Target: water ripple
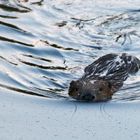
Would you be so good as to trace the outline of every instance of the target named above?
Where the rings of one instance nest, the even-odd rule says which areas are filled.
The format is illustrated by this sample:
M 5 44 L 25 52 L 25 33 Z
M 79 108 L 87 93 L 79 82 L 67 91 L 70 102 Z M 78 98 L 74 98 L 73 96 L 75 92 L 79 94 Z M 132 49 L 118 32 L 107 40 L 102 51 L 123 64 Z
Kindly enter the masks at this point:
M 67 92 L 70 81 L 82 76 L 84 67 L 94 61 L 98 57 L 108 53 L 114 52 L 118 53 L 123 52 L 127 52 L 140 58 L 139 50 L 140 51 L 139 43 L 140 45 L 140 18 L 139 1 L 132 2 L 131 0 L 127 0 L 120 2 L 113 0 L 109 2 L 101 0 L 99 1 L 86 0 L 88 1 L 76 0 L 77 1 L 69 0 L 65 1 L 51 0 L 0 0 L 0 29 L 1 33 L 0 38 L 0 86 L 9 90 L 13 90 L 18 93 L 22 93 L 52 98 L 68 98 Z M 140 95 L 139 91 L 140 83 L 140 73 L 138 73 L 136 78 L 130 78 L 123 88 L 113 96 L 113 101 L 133 101 L 140 100 Z

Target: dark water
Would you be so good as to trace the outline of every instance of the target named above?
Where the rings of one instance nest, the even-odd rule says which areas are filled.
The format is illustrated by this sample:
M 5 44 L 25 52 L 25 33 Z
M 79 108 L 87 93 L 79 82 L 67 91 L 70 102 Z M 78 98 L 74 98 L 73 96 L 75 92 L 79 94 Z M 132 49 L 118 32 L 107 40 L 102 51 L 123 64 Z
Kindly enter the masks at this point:
M 22 93 L 57 98 L 64 97 L 68 97 L 67 93 L 68 85 L 71 80 L 76 79 L 82 75 L 84 67 L 91 63 L 98 57 L 108 53 L 115 52 L 117 53 L 122 52 L 127 52 L 140 58 L 140 0 L 127 0 L 119 1 L 113 0 L 109 1 L 99 0 L 89 0 L 85 1 L 81 0 L 10 0 L 0 0 L 0 86 L 0 90 L 6 88 L 9 90 L 13 90 L 18 93 Z M 128 79 L 125 83 L 124 87 L 114 95 L 114 100 L 140 100 L 140 72 L 138 74 Z

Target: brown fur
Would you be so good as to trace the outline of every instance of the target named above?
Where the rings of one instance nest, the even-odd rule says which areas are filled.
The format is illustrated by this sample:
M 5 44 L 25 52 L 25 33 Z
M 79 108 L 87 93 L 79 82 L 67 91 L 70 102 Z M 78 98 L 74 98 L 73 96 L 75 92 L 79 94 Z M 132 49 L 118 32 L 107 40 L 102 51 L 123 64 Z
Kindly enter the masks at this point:
M 140 60 L 137 58 L 133 56 L 124 53 L 120 55 L 116 54 L 108 54 L 104 56 L 101 57 L 85 68 L 84 72 L 85 72 L 83 76 L 79 79 L 76 81 L 72 81 L 70 84 L 69 90 L 68 94 L 73 98 L 78 100 L 95 101 L 105 101 L 111 99 L 113 94 L 117 91 L 123 86 L 123 82 L 129 77 L 129 75 L 135 74 L 139 70 L 140 66 Z
M 111 85 L 106 81 L 100 80 L 96 80 L 94 83 L 94 84 L 89 81 L 81 81 L 77 80 L 79 81 L 72 81 L 70 84 L 69 91 L 69 95 L 73 98 L 79 100 L 98 101 L 105 101 L 111 99 L 113 94 L 111 89 Z M 90 98 L 85 98 L 86 93 L 87 94 L 91 94 L 93 96 Z

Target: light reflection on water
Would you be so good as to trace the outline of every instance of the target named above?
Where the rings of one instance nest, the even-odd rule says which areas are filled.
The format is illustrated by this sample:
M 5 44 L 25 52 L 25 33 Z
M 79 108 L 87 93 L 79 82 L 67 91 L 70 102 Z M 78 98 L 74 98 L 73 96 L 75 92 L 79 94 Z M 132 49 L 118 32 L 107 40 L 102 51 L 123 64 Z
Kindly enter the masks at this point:
M 70 80 L 76 79 L 82 75 L 84 67 L 91 63 L 96 57 L 112 52 L 127 52 L 140 58 L 139 50 L 140 52 L 140 10 L 138 6 L 140 4 L 139 0 L 131 1 L 132 0 L 118 1 L 113 0 L 109 2 L 87 0 L 86 2 L 79 0 L 74 1 L 70 0 L 65 1 L 61 0 L 28 0 L 30 1 L 22 0 L 23 1 L 17 0 L 13 1 L 7 0 L 0 0 L 0 32 L 1 30 L 0 39 L 0 86 L 7 89 L 17 91 L 20 93 L 25 93 L 34 95 L 50 97 L 54 98 L 67 97 L 67 91 Z M 137 76 L 128 79 L 122 90 L 115 94 L 114 100 L 139 100 L 140 96 L 139 88 L 140 86 L 140 75 L 138 72 Z

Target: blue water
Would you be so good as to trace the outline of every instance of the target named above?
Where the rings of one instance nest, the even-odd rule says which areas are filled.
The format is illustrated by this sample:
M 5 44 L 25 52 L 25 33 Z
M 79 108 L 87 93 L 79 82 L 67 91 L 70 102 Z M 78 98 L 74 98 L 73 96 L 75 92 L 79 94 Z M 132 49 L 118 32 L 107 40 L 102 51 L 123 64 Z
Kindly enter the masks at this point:
M 29 94 L 54 98 L 68 97 L 67 92 L 70 81 L 79 78 L 83 73 L 84 67 L 93 62 L 97 58 L 105 54 L 113 52 L 119 53 L 124 52 L 134 55 L 140 59 L 140 0 L 127 0 L 119 1 L 113 0 L 109 1 L 99 0 L 89 0 L 85 1 L 81 0 L 6 0 L 0 0 L 0 86 L 0 90 L 6 89 L 15 91 L 16 93 Z M 113 96 L 113 100 L 140 100 L 140 72 L 138 74 L 129 78 L 125 83 L 123 88 Z

